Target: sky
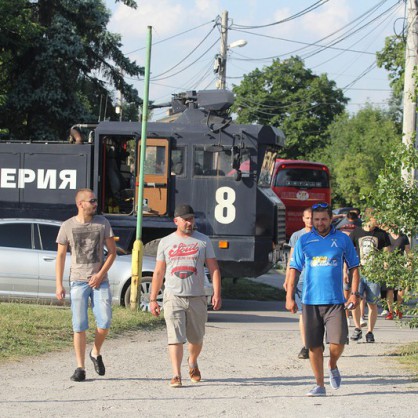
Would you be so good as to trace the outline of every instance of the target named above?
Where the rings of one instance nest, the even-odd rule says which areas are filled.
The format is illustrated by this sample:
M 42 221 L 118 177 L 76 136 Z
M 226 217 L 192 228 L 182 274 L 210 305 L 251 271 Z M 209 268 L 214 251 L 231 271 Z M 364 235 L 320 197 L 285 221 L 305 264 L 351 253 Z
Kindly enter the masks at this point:
M 152 39 L 149 99 L 156 103 L 169 102 L 173 94 L 190 90 L 215 89 L 217 76 L 213 71 L 216 54 L 220 53 L 220 17 L 224 11 L 228 11 L 228 46 L 239 39 L 248 42 L 243 48 L 229 48 L 227 58 L 227 89 L 239 84 L 244 75 L 270 65 L 273 59 L 285 59 L 296 55 L 304 59 L 305 67 L 317 74 L 327 74 L 350 100 L 347 108 L 350 113 L 355 113 L 368 103 L 385 108 L 390 97 L 390 88 L 387 70 L 376 68 L 376 51 L 383 49 L 386 36 L 404 34 L 406 8 L 404 0 L 136 0 L 139 7 L 135 10 L 113 0 L 104 0 L 112 15 L 108 29 L 121 35 L 122 52 L 140 65 L 145 65 L 147 27 L 152 26 Z M 134 85 L 142 98 L 144 90 L 143 80 L 126 77 L 126 81 Z M 165 110 L 154 110 L 151 118 L 156 119 L 165 115 Z

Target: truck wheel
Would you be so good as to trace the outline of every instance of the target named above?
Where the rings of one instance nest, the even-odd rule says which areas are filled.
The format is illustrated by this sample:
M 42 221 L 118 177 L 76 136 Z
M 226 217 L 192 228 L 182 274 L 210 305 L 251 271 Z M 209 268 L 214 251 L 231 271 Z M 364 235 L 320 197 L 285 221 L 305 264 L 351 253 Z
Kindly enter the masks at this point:
M 144 247 L 144 255 L 151 256 L 155 257 L 157 254 L 158 247 L 160 240 L 161 239 L 156 239 L 145 244 Z
M 139 299 L 139 308 L 145 312 L 149 312 L 149 303 L 151 288 L 152 276 L 143 276 L 141 282 L 141 293 Z M 125 307 L 130 307 L 130 298 L 131 286 L 129 285 L 125 293 L 124 298 L 124 303 Z M 163 301 L 163 297 L 164 285 L 157 295 L 157 302 L 162 309 Z

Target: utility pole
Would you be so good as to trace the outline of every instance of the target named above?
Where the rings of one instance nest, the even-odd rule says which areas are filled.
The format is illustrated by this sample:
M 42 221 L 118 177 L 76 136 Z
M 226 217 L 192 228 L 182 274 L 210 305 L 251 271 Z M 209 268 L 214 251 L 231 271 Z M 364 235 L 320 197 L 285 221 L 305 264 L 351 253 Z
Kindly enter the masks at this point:
M 228 11 L 223 11 L 221 21 L 221 38 L 220 53 L 218 59 L 218 66 L 219 64 L 218 73 L 218 79 L 216 85 L 217 89 L 226 89 L 226 72 L 227 54 L 228 46 L 227 42 L 228 30 Z
M 405 56 L 405 75 L 403 101 L 403 135 L 402 140 L 403 144 L 408 145 L 414 144 L 416 147 L 416 132 L 417 128 L 416 123 L 416 106 L 415 81 L 414 72 L 418 65 L 418 34 L 417 15 L 418 9 L 417 4 L 417 0 L 408 0 L 407 23 L 408 29 Z M 403 168 L 402 176 L 406 182 L 410 183 L 414 178 L 414 173 Z

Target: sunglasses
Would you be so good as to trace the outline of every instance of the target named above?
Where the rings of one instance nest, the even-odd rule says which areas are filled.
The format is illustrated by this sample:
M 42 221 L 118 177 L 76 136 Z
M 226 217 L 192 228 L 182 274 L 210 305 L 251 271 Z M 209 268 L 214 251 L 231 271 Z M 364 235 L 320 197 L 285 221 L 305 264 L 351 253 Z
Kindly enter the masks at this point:
M 312 209 L 314 210 L 320 208 L 327 208 L 330 206 L 326 203 L 319 203 L 312 205 Z
M 94 204 L 98 202 L 98 199 L 96 198 L 95 198 L 88 200 L 84 200 L 84 202 L 89 202 L 90 204 Z

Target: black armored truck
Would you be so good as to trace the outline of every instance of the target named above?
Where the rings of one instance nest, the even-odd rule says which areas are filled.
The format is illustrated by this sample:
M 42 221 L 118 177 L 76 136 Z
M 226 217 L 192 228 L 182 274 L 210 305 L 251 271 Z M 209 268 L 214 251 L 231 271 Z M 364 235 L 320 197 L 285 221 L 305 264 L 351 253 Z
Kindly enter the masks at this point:
M 158 240 L 174 230 L 173 214 L 175 206 L 180 203 L 188 203 L 194 208 L 197 228 L 211 238 L 223 277 L 256 277 L 268 271 L 276 260 L 285 240 L 285 207 L 269 186 L 276 158 L 284 144 L 284 135 L 279 129 L 268 126 L 236 124 L 229 113 L 234 98 L 231 92 L 224 90 L 207 90 L 173 95 L 169 117 L 162 121 L 148 123 L 144 170 L 143 228 L 142 235 L 146 253 L 155 254 Z M 76 189 L 86 187 L 93 189 L 99 200 L 98 211 L 108 218 L 119 240 L 118 246 L 130 252 L 136 235 L 137 188 L 140 169 L 141 126 L 140 122 L 124 122 L 104 121 L 94 125 L 74 125 L 85 139 L 74 143 L 67 141 L 46 142 L 38 141 L 0 141 L 0 217 L 25 217 L 63 220 L 75 214 L 74 198 Z

